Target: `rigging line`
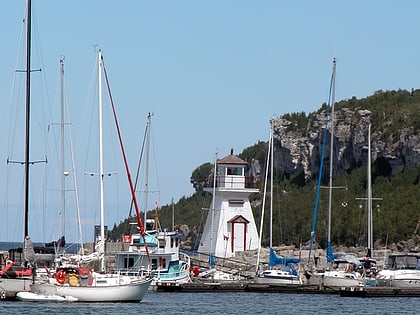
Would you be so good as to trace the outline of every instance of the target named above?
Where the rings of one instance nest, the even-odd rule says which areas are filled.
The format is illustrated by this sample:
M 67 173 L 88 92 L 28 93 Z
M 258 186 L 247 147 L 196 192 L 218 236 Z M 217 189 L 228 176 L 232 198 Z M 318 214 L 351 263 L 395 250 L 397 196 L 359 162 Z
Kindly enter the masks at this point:
M 321 184 L 323 169 L 325 149 L 329 117 L 329 112 L 331 104 L 331 93 L 333 85 L 334 77 L 334 71 L 331 76 L 330 85 L 330 91 L 328 100 L 328 104 L 325 115 L 326 119 L 325 128 L 323 134 L 323 140 L 321 152 L 321 157 L 320 170 L 318 176 L 318 182 L 317 186 L 315 203 L 314 208 L 313 222 L 312 223 L 310 241 L 310 245 L 308 257 L 308 267 L 310 264 L 310 260 L 315 233 L 315 229 L 317 217 L 317 213 L 319 204 L 319 200 Z
M 144 133 L 143 140 L 140 153 L 139 160 L 137 167 L 136 173 L 134 186 L 134 190 L 136 191 L 139 178 L 140 174 L 141 162 L 143 160 L 143 156 L 145 145 L 148 129 L 148 125 L 147 123 L 145 129 Z M 133 198 L 131 198 L 129 212 L 128 216 L 129 218 L 131 217 L 134 204 Z M 127 220 L 126 226 L 125 228 L 126 234 L 130 234 L 130 220 Z
M 131 175 L 128 166 L 127 158 L 125 152 L 122 140 L 121 132 L 119 126 L 116 114 L 116 110 L 114 104 L 108 78 L 106 69 L 103 63 L 103 68 L 105 76 L 108 92 L 110 99 L 115 123 L 118 135 L 120 145 L 123 156 L 126 172 L 128 179 L 135 208 L 138 222 L 143 241 L 145 245 L 145 248 L 149 263 L 150 263 L 150 256 L 148 248 L 145 237 L 145 232 L 143 224 L 140 215 L 134 188 L 131 178 Z

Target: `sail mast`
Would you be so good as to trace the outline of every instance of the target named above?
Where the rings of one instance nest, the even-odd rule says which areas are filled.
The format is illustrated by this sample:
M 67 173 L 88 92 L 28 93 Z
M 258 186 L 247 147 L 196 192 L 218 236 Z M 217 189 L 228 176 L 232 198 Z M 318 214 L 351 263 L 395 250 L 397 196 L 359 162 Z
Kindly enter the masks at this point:
M 270 122 L 270 154 L 271 158 L 269 162 L 271 162 L 270 177 L 270 245 L 270 250 L 272 249 L 273 245 L 272 246 L 273 230 L 273 202 L 273 169 L 274 171 L 273 162 L 273 153 L 274 149 L 273 142 L 273 118 Z
M 262 203 L 261 219 L 260 223 L 259 240 L 256 265 L 256 274 L 259 274 L 260 256 L 261 252 L 263 227 L 265 210 L 265 204 L 267 187 L 268 177 L 268 173 L 270 161 L 270 156 L 271 156 L 270 152 L 272 147 L 271 143 L 272 141 L 272 121 L 270 121 L 271 125 L 270 126 L 270 132 L 268 146 L 267 158 L 266 165 L 265 176 L 264 187 Z M 270 250 L 271 248 L 271 240 L 270 242 Z
M 26 131 L 25 154 L 25 183 L 24 206 L 24 239 L 29 235 L 28 227 L 29 201 L 29 162 L 30 158 L 29 154 L 30 148 L 29 144 L 30 138 L 30 94 L 31 62 L 30 64 L 31 58 L 31 0 L 27 0 L 27 27 L 26 50 Z
M 367 174 L 367 179 L 368 193 L 367 197 L 368 215 L 368 245 L 367 243 L 368 251 L 367 256 L 371 258 L 372 256 L 373 243 L 372 238 L 373 233 L 372 228 L 373 228 L 372 223 L 372 202 L 371 181 L 371 140 L 370 136 L 371 134 L 371 124 L 369 124 L 368 129 L 368 153 Z
M 331 133 L 330 144 L 330 158 L 329 181 L 329 185 L 328 190 L 329 188 L 328 207 L 328 237 L 327 241 L 329 247 L 331 243 L 331 218 L 332 196 L 332 188 L 333 171 L 334 141 L 334 114 L 335 92 L 335 87 L 336 65 L 336 60 L 334 57 L 333 62 L 332 87 L 331 98 L 331 130 L 330 135 Z
M 214 234 L 215 229 L 214 227 L 215 207 L 216 193 L 217 173 L 217 166 L 218 154 L 216 151 L 214 158 L 214 167 L 213 186 L 212 203 L 212 207 L 211 212 L 212 210 L 211 223 L 210 244 L 210 252 L 209 263 L 210 267 L 213 265 L 214 261 L 213 262 L 214 259 L 213 254 L 214 256 L 216 250 L 216 246 L 215 245 L 213 250 L 213 240 L 215 233 Z M 217 233 L 217 229 L 216 227 L 216 231 Z
M 98 94 L 99 116 L 99 171 L 100 205 L 100 237 L 101 255 L 105 250 L 105 240 L 104 217 L 104 187 L 103 156 L 103 152 L 102 119 L 102 66 L 103 68 L 102 61 L 102 53 L 100 49 L 98 52 Z M 104 272 L 105 268 L 104 259 L 101 259 L 101 271 Z
M 144 219 L 145 225 L 147 221 L 147 213 L 148 201 L 149 187 L 148 183 L 149 177 L 149 159 L 150 141 L 150 137 L 151 119 L 151 115 L 149 112 L 147 119 L 147 123 L 146 144 L 146 149 L 145 147 L 146 155 L 145 178 L 145 192 Z M 157 224 L 157 222 L 154 223 Z
M 65 234 L 65 175 L 66 177 L 65 169 L 64 146 L 64 136 L 65 138 L 64 121 L 64 60 L 63 57 L 60 61 L 60 81 L 61 115 L 60 133 L 61 137 L 61 215 L 62 223 L 61 230 L 62 228 L 61 235 L 64 236 Z

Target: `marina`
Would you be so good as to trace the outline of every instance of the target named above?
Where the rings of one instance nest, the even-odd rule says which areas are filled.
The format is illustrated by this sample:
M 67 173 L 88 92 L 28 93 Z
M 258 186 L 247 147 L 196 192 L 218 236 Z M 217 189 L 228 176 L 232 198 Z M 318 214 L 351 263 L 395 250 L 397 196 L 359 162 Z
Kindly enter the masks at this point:
M 420 90 L 378 91 L 368 100 L 354 98 L 335 102 L 336 57 L 333 62 L 328 102 L 312 113 L 286 113 L 270 118 L 270 138 L 238 152 L 216 150 L 213 161 L 197 167 L 188 179 L 195 191 L 169 206 L 160 195 L 160 187 L 152 187 L 149 172 L 150 157 L 156 157 L 150 143 L 150 129 L 153 112 L 149 112 L 136 176 L 129 165 L 135 145 L 130 141 L 127 153 L 122 139 L 138 138 L 139 114 L 134 110 L 146 101 L 140 97 L 131 102 L 124 100 L 115 108 L 102 50 L 95 46 L 94 91 L 93 113 L 97 116 L 90 120 L 81 140 L 88 140 L 81 152 L 96 147 L 93 161 L 85 154 L 84 174 L 97 179 L 93 184 L 85 180 L 82 190 L 76 183 L 76 170 L 67 111 L 64 78 L 64 57 L 60 57 L 60 139 L 48 139 L 62 150 L 57 156 L 58 174 L 46 170 L 40 199 L 32 190 L 41 187 L 41 172 L 33 165 L 51 162 L 54 155 L 46 149 L 45 160 L 36 158 L 41 147 L 35 137 L 36 115 L 47 117 L 36 104 L 31 79 L 38 71 L 32 56 L 32 0 L 26 0 L 27 4 L 22 26 L 22 48 L 26 48 L 25 70 L 14 70 L 25 73 L 25 112 L 19 111 L 19 120 L 25 119 L 25 136 L 21 141 L 9 140 L 13 145 L 25 142 L 25 161 L 11 159 L 23 153 L 8 154 L 7 164 L 23 165 L 22 176 L 7 175 L 8 180 L 24 182 L 21 191 L 6 183 L 7 196 L 1 240 L 21 240 L 17 242 L 0 244 L 0 313 L 5 314 L 196 314 L 418 314 L 420 307 L 420 226 L 418 194 L 420 179 L 419 120 L 416 114 L 420 101 Z M 202 123 L 199 128 L 192 126 L 198 118 L 191 116 L 176 123 L 201 136 L 198 141 L 185 137 L 169 139 L 174 120 L 164 125 L 166 151 L 157 157 L 172 156 L 171 163 L 154 162 L 161 167 L 171 164 L 171 169 L 163 174 L 177 173 L 176 152 L 185 160 L 197 162 L 193 154 L 213 147 Z M 230 129 L 231 124 L 222 124 L 222 116 L 239 121 L 249 129 L 264 129 L 255 121 L 228 114 L 228 108 L 236 106 L 237 113 L 255 106 L 231 100 L 225 110 L 218 110 L 223 142 L 241 146 L 239 139 L 251 138 L 243 131 Z M 125 90 L 116 89 L 116 97 L 131 91 L 143 96 L 147 85 L 139 79 L 134 87 L 126 83 Z M 200 104 L 200 121 L 210 121 L 198 100 L 205 99 L 202 89 L 192 104 Z M 132 122 L 117 119 L 117 109 L 129 108 Z M 159 77 L 160 94 L 172 94 L 174 101 L 178 96 L 168 90 L 167 84 Z M 116 175 L 124 173 L 129 189 L 120 189 Z M 171 184 L 171 194 L 185 177 L 181 173 Z M 18 209 L 11 195 L 16 193 L 23 202 L 23 209 Z M 121 70 L 121 53 L 110 64 Z M 120 165 L 108 170 L 112 158 L 118 156 Z M 79 208 L 79 191 L 84 193 L 83 212 Z M 110 147 L 117 143 L 119 154 L 110 154 Z M 50 239 L 59 240 L 34 244 L 32 240 Z M 65 241 L 70 234 L 73 243 L 71 251 Z M 154 208 L 148 202 L 151 193 L 155 193 Z M 18 212 L 24 217 L 17 220 L 8 217 Z M 49 122 L 48 126 L 38 123 L 41 129 L 49 129 L 55 123 Z M 140 207 L 137 198 L 144 193 L 145 201 Z M 120 209 L 129 215 L 121 223 Z M 386 198 L 372 197 L 372 189 Z M 191 153 L 186 149 L 190 143 L 196 143 Z M 142 34 L 136 33 L 132 38 L 143 40 Z M 86 243 L 86 229 L 93 238 Z M 136 62 L 142 63 L 145 56 L 138 55 Z M 74 202 L 67 192 L 76 194 Z M 157 76 L 166 75 L 155 68 Z M 64 147 L 68 136 L 70 149 Z M 328 188 L 328 194 L 321 193 L 322 188 Z M 77 116 L 90 118 L 80 111 Z M 72 207 L 77 213 L 66 213 Z M 165 102 L 165 115 L 170 103 Z

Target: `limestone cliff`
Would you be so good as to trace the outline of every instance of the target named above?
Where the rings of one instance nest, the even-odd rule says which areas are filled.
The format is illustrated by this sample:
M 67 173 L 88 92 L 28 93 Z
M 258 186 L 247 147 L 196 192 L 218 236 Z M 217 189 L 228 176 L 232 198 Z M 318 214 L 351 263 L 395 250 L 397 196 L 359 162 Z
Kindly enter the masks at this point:
M 275 167 L 283 170 L 287 175 L 302 171 L 307 180 L 319 172 L 323 139 L 323 131 L 326 125 L 326 119 L 325 110 L 307 117 L 309 122 L 306 128 L 297 128 L 293 122 L 283 118 L 273 119 L 275 154 Z M 339 171 L 348 170 L 367 163 L 368 126 L 372 121 L 372 116 L 370 110 L 351 110 L 347 108 L 342 108 L 335 111 L 333 158 L 334 163 L 333 178 Z M 416 167 L 420 162 L 420 137 L 418 131 L 413 127 L 404 128 L 388 135 L 383 132 L 382 127 L 393 123 L 383 120 L 379 126 L 372 125 L 371 139 L 372 157 L 372 163 L 376 163 L 382 176 L 391 176 L 395 173 L 401 171 L 405 166 Z M 330 151 L 331 124 L 329 120 L 327 130 L 324 163 L 329 163 Z

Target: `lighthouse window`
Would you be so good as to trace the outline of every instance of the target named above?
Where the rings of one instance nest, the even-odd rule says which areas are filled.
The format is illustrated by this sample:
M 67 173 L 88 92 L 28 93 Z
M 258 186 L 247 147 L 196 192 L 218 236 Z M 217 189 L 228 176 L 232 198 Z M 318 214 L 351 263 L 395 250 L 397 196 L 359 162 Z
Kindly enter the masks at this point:
M 238 167 L 228 167 L 227 170 L 227 175 L 242 175 L 242 168 Z

